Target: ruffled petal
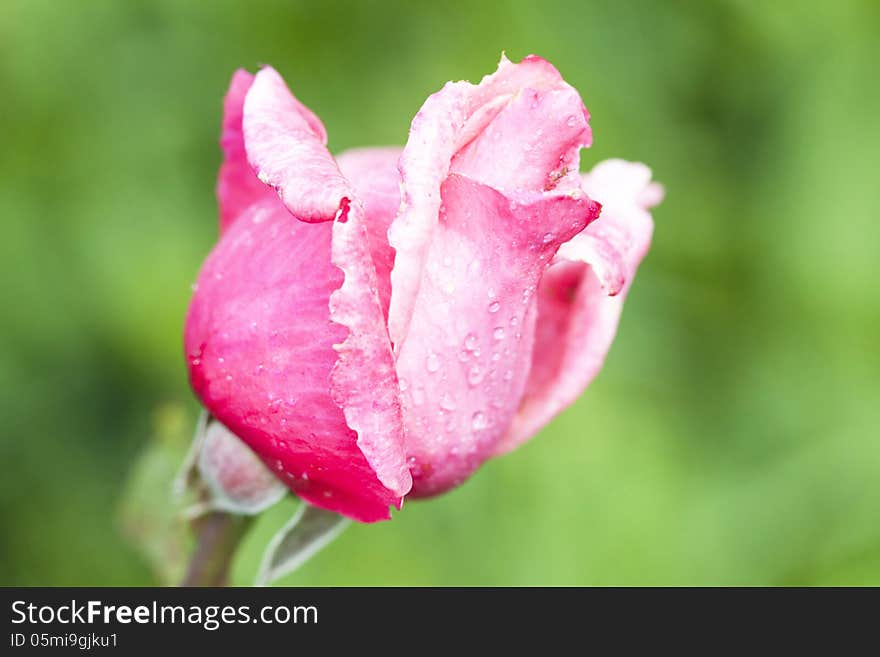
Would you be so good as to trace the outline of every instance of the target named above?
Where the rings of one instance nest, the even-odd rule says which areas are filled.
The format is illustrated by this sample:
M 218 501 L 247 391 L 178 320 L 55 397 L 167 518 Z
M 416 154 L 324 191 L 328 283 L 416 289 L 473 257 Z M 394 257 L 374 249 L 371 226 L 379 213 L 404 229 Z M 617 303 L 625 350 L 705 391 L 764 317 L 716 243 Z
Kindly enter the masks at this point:
M 413 496 L 436 494 L 462 482 L 493 452 L 497 442 L 502 439 L 518 406 L 530 367 L 535 315 L 534 293 L 546 266 L 561 242 L 568 240 L 598 213 L 598 205 L 584 195 L 521 194 L 513 199 L 488 186 L 452 173 L 440 188 L 443 207 L 425 258 L 423 278 L 413 311 L 413 321 L 398 354 L 397 366 L 402 391 L 407 432 L 407 451 L 413 476 Z
M 350 198 L 350 188 L 326 148 L 327 135 L 320 120 L 291 94 L 280 75 L 270 67 L 265 67 L 256 76 L 245 100 L 243 114 L 243 131 L 248 160 L 261 181 L 276 189 L 285 206 L 300 220 L 308 222 L 320 222 L 329 220 L 345 212 Z
M 537 327 L 531 369 L 523 400 L 508 434 L 496 449 L 497 454 L 509 451 L 533 435 L 563 409 L 575 401 L 600 370 L 615 335 L 625 296 L 638 267 L 650 244 L 653 222 L 648 209 L 662 199 L 663 187 L 651 181 L 651 171 L 643 164 L 610 159 L 598 165 L 584 177 L 584 189 L 604 205 L 600 218 L 560 248 L 538 289 Z
M 193 388 L 208 410 L 255 451 L 292 491 L 312 503 L 366 522 L 387 518 L 389 505 L 399 505 L 401 496 L 385 487 L 357 445 L 358 435 L 348 425 L 343 411 L 330 395 L 330 376 L 338 357 L 333 346 L 346 340 L 347 329 L 331 321 L 328 306 L 331 294 L 342 285 L 343 273 L 330 263 L 332 223 L 309 224 L 296 220 L 276 199 L 251 206 L 226 232 L 202 268 L 186 320 L 185 343 Z
M 313 504 L 365 521 L 389 518 L 388 505 L 400 506 L 412 483 L 405 459 L 399 391 L 367 235 L 364 207 L 324 146 L 326 135 L 320 121 L 290 94 L 277 72 L 267 67 L 257 74 L 244 102 L 243 131 L 248 161 L 262 181 L 276 189 L 280 198 L 250 206 L 225 234 L 203 268 L 189 314 L 186 337 L 193 386 L 209 410 L 256 451 L 295 492 Z
M 254 76 L 240 68 L 233 76 L 224 101 L 224 113 L 222 125 L 221 146 L 224 156 L 219 172 L 216 192 L 219 208 L 220 229 L 221 233 L 252 203 L 273 197 L 273 192 L 260 182 L 247 160 L 242 129 L 242 121 L 244 100 L 254 80 Z
M 349 426 L 358 433 L 358 445 L 384 485 L 403 496 L 411 487 L 411 478 L 406 465 L 399 394 L 393 357 L 379 295 L 378 282 L 370 251 L 364 206 L 326 148 L 326 132 L 318 119 L 294 98 L 276 71 L 265 68 L 258 73 L 245 102 L 243 125 L 249 161 L 264 181 L 276 188 L 283 203 L 296 218 L 308 222 L 332 222 L 331 262 L 344 273 L 344 284 L 330 298 L 330 319 L 350 330 L 344 342 L 334 345 L 339 359 L 331 374 L 331 393 L 344 411 Z
M 517 65 L 503 58 L 496 72 L 475 85 L 466 82 L 450 83 L 428 99 L 412 123 L 409 139 L 400 159 L 403 203 L 389 231 L 389 241 L 396 250 L 388 328 L 397 356 L 414 496 L 437 494 L 463 481 L 491 454 L 505 434 L 518 407 L 530 367 L 536 311 L 534 292 L 560 244 L 572 238 L 599 214 L 599 206 L 584 193 L 577 173 L 580 148 L 590 143 L 588 115 L 579 96 L 547 61 L 531 56 Z
M 422 278 L 422 271 L 441 203 L 440 185 L 450 172 L 455 171 L 504 191 L 560 188 L 563 192 L 578 189 L 580 184 L 576 177 L 579 146 L 589 146 L 591 135 L 586 122 L 588 115 L 579 97 L 550 63 L 536 56 L 529 56 L 516 65 L 503 56 L 496 72 L 487 76 L 477 85 L 466 82 L 451 82 L 428 98 L 412 122 L 409 138 L 400 160 L 403 188 L 402 208 L 389 230 L 389 242 L 396 251 L 396 261 L 391 276 L 393 293 L 389 310 L 389 334 L 396 349 L 407 333 Z M 514 157 L 513 164 L 507 164 L 504 157 Z M 517 170 L 522 162 L 527 164 L 522 173 Z
M 386 319 L 391 295 L 391 273 L 394 263 L 395 253 L 388 240 L 388 229 L 400 206 L 400 175 L 398 169 L 398 162 L 402 149 L 388 147 L 355 149 L 339 154 L 336 159 L 341 172 L 352 185 L 358 197 L 363 202 L 369 247 L 377 277 L 378 292 Z

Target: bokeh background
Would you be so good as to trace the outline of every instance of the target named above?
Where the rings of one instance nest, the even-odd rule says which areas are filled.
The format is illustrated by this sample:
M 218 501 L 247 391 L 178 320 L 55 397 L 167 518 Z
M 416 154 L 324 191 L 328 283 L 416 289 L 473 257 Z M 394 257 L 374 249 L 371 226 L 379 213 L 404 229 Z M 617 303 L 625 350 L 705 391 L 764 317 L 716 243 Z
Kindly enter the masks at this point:
M 880 4 L 873 2 L 345 2 L 242 2 L 1 0 L 0 5 L 0 218 L 0 584 L 148 584 L 159 581 L 151 561 L 174 560 L 174 550 L 159 539 L 170 524 L 165 477 L 188 439 L 198 410 L 186 380 L 180 335 L 191 284 L 216 235 L 215 181 L 222 96 L 233 69 L 272 63 L 329 127 L 331 149 L 405 142 L 409 122 L 427 95 L 450 79 L 476 79 L 494 69 L 502 49 L 514 60 L 533 52 L 549 58 L 582 94 L 593 116 L 595 146 L 583 154 L 584 167 L 611 155 L 648 162 L 669 193 L 655 213 L 655 243 L 636 280 L 605 370 L 579 402 L 518 452 L 489 464 L 461 489 L 436 500 L 409 504 L 391 522 L 353 528 L 283 584 L 312 585 L 700 584 L 753 585 L 880 584 L 880 300 L 877 278 L 880 237 L 880 84 Z M 250 582 L 263 544 L 295 506 L 287 501 L 261 518 L 234 565 L 235 582 Z

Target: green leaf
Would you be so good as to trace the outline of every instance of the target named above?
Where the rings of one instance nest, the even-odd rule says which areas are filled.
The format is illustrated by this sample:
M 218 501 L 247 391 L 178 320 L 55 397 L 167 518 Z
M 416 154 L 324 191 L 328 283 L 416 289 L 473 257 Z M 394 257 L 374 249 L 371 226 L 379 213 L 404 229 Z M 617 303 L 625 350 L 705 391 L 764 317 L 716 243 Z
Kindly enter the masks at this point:
M 265 586 L 294 571 L 339 535 L 349 524 L 348 519 L 338 514 L 315 507 L 303 502 L 297 509 L 290 521 L 273 537 L 266 549 L 255 583 L 259 586 Z

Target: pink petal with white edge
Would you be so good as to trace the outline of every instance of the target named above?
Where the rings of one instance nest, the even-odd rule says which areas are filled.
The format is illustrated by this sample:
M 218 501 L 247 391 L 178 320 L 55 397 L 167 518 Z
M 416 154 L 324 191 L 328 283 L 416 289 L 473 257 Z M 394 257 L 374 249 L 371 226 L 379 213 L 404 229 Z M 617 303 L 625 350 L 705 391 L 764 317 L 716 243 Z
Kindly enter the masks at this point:
M 391 295 L 391 282 L 390 277 L 395 257 L 394 249 L 389 244 L 387 235 L 388 229 L 400 206 L 400 175 L 398 169 L 398 162 L 402 148 L 356 148 L 339 154 L 336 159 L 341 172 L 352 185 L 358 197 L 363 203 L 370 250 L 377 277 L 378 293 L 386 319 Z
M 333 222 L 330 261 L 344 273 L 344 282 L 330 297 L 330 319 L 349 330 L 346 340 L 334 345 L 338 358 L 331 374 L 330 389 L 333 400 L 343 409 L 348 425 L 358 433 L 358 445 L 381 483 L 402 497 L 412 486 L 405 458 L 400 399 L 394 362 L 379 294 L 379 285 L 370 250 L 364 205 L 325 147 L 326 133 L 320 121 L 292 95 L 277 72 L 266 67 L 258 73 L 245 101 L 243 127 L 249 162 L 265 181 L 276 188 L 283 203 L 298 220 L 309 222 Z
M 402 208 L 389 230 L 389 240 L 397 255 L 391 277 L 393 292 L 389 312 L 389 333 L 396 350 L 407 334 L 422 277 L 422 271 L 441 204 L 440 185 L 452 170 L 505 191 L 553 188 L 566 176 L 565 165 L 576 174 L 578 147 L 589 145 L 591 136 L 586 122 L 588 115 L 579 97 L 550 63 L 532 55 L 515 65 L 503 56 L 496 72 L 483 78 L 477 86 L 467 82 L 451 82 L 428 98 L 412 122 L 409 139 L 400 159 L 403 188 Z M 517 168 L 492 157 L 493 148 L 503 148 L 503 155 L 526 165 L 523 181 Z M 567 176 L 568 189 L 580 188 L 576 175 Z M 563 160 L 547 163 L 545 154 L 551 152 Z M 531 155 L 526 155 L 526 149 L 536 145 L 540 147 Z M 551 117 L 541 113 L 552 107 L 555 112 Z M 491 125 L 500 116 L 498 127 Z M 571 152 L 565 152 L 566 142 Z
M 584 188 L 604 206 L 600 218 L 560 248 L 538 290 L 537 329 L 531 369 L 523 400 L 508 434 L 495 450 L 499 454 L 511 450 L 532 436 L 562 410 L 575 401 L 600 370 L 616 332 L 625 296 L 640 263 L 649 247 L 654 224 L 648 210 L 662 199 L 663 187 L 651 181 L 651 171 L 643 164 L 610 159 L 599 164 L 584 178 Z
M 403 496 L 384 487 L 357 444 L 358 436 L 347 424 L 343 411 L 330 397 L 330 376 L 338 358 L 333 346 L 346 339 L 346 328 L 331 321 L 328 306 L 331 294 L 342 284 L 342 273 L 330 262 L 332 223 L 309 224 L 296 220 L 276 199 L 251 206 L 226 232 L 202 268 L 186 321 L 185 342 L 193 388 L 207 409 L 242 440 L 247 443 L 292 491 L 314 504 L 366 522 L 388 518 L 388 505 L 399 505 Z
M 358 445 L 384 485 L 402 496 L 408 492 L 412 482 L 404 457 L 403 428 L 397 379 L 368 238 L 364 206 L 324 145 L 327 137 L 321 122 L 293 96 L 276 71 L 266 67 L 258 73 L 245 102 L 243 123 L 248 160 L 263 180 L 275 187 L 288 210 L 298 219 L 309 222 L 334 221 L 330 261 L 344 272 L 344 284 L 330 297 L 330 319 L 350 330 L 344 343 L 334 345 L 339 358 L 331 375 L 332 398 L 343 408 L 349 426 L 358 433 Z
M 434 495 L 460 483 L 494 452 L 517 410 L 530 368 L 536 310 L 534 292 L 560 244 L 572 238 L 599 214 L 599 206 L 583 192 L 577 172 L 580 148 L 590 143 L 588 115 L 579 96 L 549 63 L 534 56 L 516 65 L 503 58 L 497 72 L 474 85 L 465 82 L 451 83 L 429 98 L 412 123 L 409 140 L 400 159 L 403 204 L 388 233 L 391 244 L 396 249 L 388 327 L 395 347 L 407 430 L 407 448 L 415 496 Z
M 220 145 L 225 156 L 219 172 L 216 191 L 219 206 L 220 226 L 221 233 L 249 206 L 255 202 L 273 197 L 275 193 L 259 180 L 247 160 L 242 129 L 243 106 L 245 98 L 255 77 L 241 68 L 234 74 L 224 100 L 224 112 Z
M 403 397 L 407 434 L 407 452 L 413 477 L 413 496 L 434 495 L 462 482 L 492 453 L 516 412 L 529 370 L 534 329 L 535 305 L 532 295 L 546 266 L 561 242 L 570 238 L 598 213 L 598 206 L 583 194 L 578 199 L 569 195 L 523 194 L 513 200 L 490 187 L 452 173 L 441 187 L 443 209 L 426 255 L 424 275 L 413 312 L 414 319 L 398 355 L 397 366 Z
M 261 181 L 277 190 L 286 207 L 300 220 L 308 222 L 322 222 L 333 218 L 345 209 L 339 203 L 349 204 L 350 188 L 326 148 L 327 135 L 323 125 L 317 117 L 293 96 L 278 73 L 270 67 L 265 67 L 257 74 L 245 100 L 243 112 L 243 131 L 248 160 Z
M 249 163 L 281 197 L 251 205 L 224 235 L 202 270 L 187 322 L 186 341 L 193 386 L 209 410 L 256 451 L 295 492 L 313 504 L 365 521 L 387 519 L 389 505 L 400 506 L 412 483 L 405 459 L 399 390 L 368 242 L 363 206 L 325 148 L 326 133 L 317 118 L 294 99 L 275 70 L 263 69 L 255 78 L 244 102 L 243 131 Z

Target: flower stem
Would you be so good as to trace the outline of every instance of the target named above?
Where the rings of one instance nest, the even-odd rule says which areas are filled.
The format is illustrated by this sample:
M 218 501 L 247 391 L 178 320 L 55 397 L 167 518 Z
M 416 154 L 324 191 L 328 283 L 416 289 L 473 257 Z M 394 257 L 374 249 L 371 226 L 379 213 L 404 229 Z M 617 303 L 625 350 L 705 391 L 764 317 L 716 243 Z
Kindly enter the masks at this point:
M 252 518 L 220 511 L 212 511 L 194 520 L 192 524 L 197 537 L 197 545 L 189 564 L 187 572 L 181 584 L 186 587 L 206 586 L 211 587 L 227 586 L 229 571 L 235 551 L 251 523 Z

